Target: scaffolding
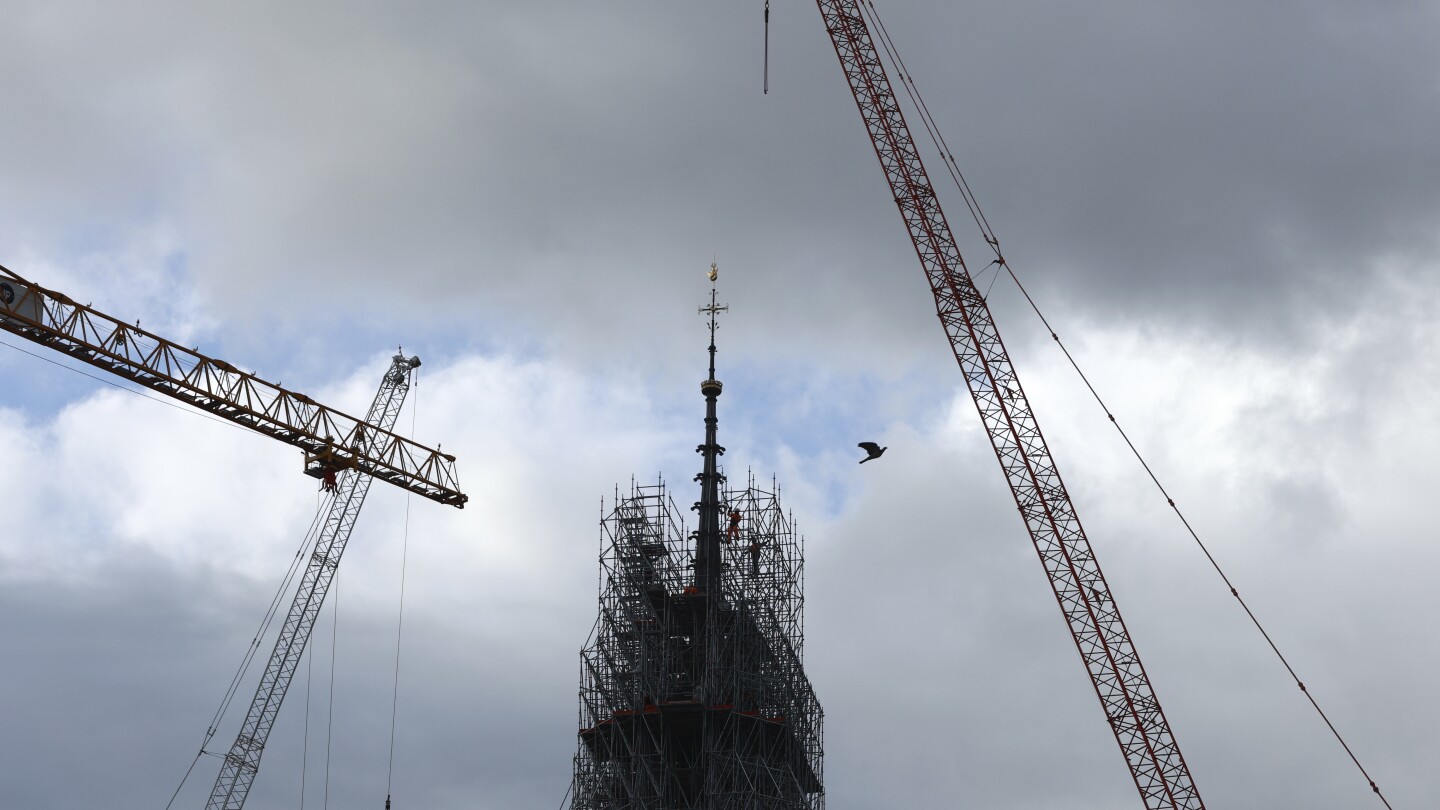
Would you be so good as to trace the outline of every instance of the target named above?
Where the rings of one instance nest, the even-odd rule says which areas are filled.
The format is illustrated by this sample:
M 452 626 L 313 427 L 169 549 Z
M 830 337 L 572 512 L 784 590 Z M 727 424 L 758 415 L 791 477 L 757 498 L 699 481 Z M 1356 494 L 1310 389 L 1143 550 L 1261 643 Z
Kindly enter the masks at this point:
M 790 516 L 782 510 L 774 481 L 764 490 L 749 473 L 744 488 L 729 488 L 719 475 L 720 512 L 724 519 L 718 590 L 697 587 L 694 571 L 699 532 L 689 532 L 663 481 L 616 492 L 613 509 L 602 518 L 599 616 L 581 657 L 580 728 L 572 789 L 571 810 L 823 810 L 821 729 L 823 713 L 803 669 L 803 543 Z

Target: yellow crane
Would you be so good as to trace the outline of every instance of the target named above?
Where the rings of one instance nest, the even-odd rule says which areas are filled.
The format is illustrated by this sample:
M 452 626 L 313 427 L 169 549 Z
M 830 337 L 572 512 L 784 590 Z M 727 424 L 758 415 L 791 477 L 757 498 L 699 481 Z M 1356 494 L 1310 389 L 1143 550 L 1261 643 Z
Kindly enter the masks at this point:
M 378 478 L 441 503 L 462 508 L 468 498 L 457 489 L 453 457 L 392 433 L 420 358 L 395 355 L 365 419 L 354 418 L 207 356 L 71 300 L 62 293 L 39 286 L 0 266 L 0 328 L 304 450 L 306 473 L 320 479 L 328 496 L 320 508 L 324 515 L 305 570 L 239 733 L 225 757 L 206 806 L 215 810 L 240 810 L 257 773 L 265 744 L 324 601 L 372 479 Z M 204 737 L 207 744 L 217 730 L 212 726 Z
M 74 301 L 62 293 L 39 286 L 0 265 L 0 328 L 230 421 L 305 450 L 307 474 L 322 479 L 327 470 L 354 469 L 440 503 L 462 508 L 468 498 L 458 490 L 453 456 L 419 444 L 378 425 L 370 424 L 198 352 Z

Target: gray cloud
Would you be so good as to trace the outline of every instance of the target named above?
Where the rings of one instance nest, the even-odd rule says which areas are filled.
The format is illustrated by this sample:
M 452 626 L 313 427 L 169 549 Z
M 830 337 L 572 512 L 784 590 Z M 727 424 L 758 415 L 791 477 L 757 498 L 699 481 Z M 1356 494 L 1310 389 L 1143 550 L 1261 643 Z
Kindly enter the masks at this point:
M 578 333 L 637 341 L 644 333 L 617 313 L 632 308 L 683 309 L 661 281 L 702 268 L 713 253 L 751 290 L 767 322 L 791 324 L 801 352 L 829 344 L 874 367 L 934 345 L 928 303 L 856 116 L 813 11 L 779 9 L 773 28 L 773 94 L 758 94 L 759 25 L 732 9 L 575 8 L 552 2 L 512 7 L 430 6 L 424 16 L 386 5 L 212 12 L 156 3 L 143 13 L 102 6 L 22 11 L 5 50 L 14 69 L 5 95 L 27 113 L 7 132 L 6 169 L 25 203 L 9 228 L 46 251 L 110 238 L 138 213 L 179 222 L 184 264 L 226 318 L 269 318 L 288 339 L 298 316 L 325 330 L 352 318 L 400 317 L 416 325 L 467 318 L 491 335 L 536 330 L 572 347 Z M 1315 309 L 1334 311 L 1347 288 L 1367 285 L 1383 260 L 1433 262 L 1440 182 L 1429 158 L 1437 63 L 1423 36 L 1437 12 L 1428 5 L 1289 4 L 1260 12 L 1243 5 L 1137 12 L 1119 3 L 1070 10 L 1035 4 L 893 10 L 887 19 L 1015 263 L 1053 306 L 1283 342 Z M 828 327 L 865 311 L 890 327 L 861 341 Z M 954 198 L 951 219 L 973 259 L 983 256 Z
M 918 270 L 813 9 L 775 5 L 770 96 L 759 94 L 759 7 L 538 4 L 194 7 L 8 4 L 0 44 L 0 99 L 12 113 L 0 136 L 0 263 L 351 411 L 372 394 L 376 347 L 402 341 L 426 357 L 418 395 L 420 434 L 459 454 L 471 509 L 414 508 L 397 770 L 401 806 L 512 807 L 558 804 L 573 754 L 577 652 L 593 619 L 598 501 L 631 474 L 689 482 L 699 424 L 701 272 L 714 256 L 723 269 L 722 432 L 732 465 L 776 472 L 809 540 L 809 668 L 827 713 L 829 806 L 1117 807 L 1135 798 L 935 326 Z M 886 18 L 1007 250 L 1115 410 L 1397 806 L 1418 806 L 1434 792 L 1434 708 L 1414 699 L 1439 663 L 1428 603 L 1435 554 L 1426 510 L 1435 454 L 1437 213 L 1435 4 L 1292 3 L 1195 9 L 995 3 L 887 8 Z M 55 381 L 62 371 L 3 350 L 0 490 L 8 494 L 0 551 L 5 669 L 0 804 L 33 807 L 164 804 L 315 505 L 290 449 L 136 400 Z M 1003 281 L 991 300 L 1203 795 L 1214 805 L 1347 808 L 1373 801 L 1054 352 Z M 346 806 L 380 802 L 402 500 L 377 488 L 343 574 L 334 795 Z M 251 806 L 295 805 L 303 712 L 289 703 Z M 890 444 L 884 463 L 858 468 L 847 454 L 860 437 Z

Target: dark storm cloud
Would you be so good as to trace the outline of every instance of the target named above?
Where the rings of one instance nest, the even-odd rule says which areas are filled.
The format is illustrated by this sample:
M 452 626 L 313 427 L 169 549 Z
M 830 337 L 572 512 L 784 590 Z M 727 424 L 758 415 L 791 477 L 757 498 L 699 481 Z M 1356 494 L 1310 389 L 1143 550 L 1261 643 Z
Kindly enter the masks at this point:
M 1440 59 L 1428 42 L 1440 19 L 1433 4 L 1282 3 L 1256 7 L 1238 3 L 1138 8 L 1126 3 L 1069 8 L 1032 3 L 967 8 L 954 57 L 938 56 L 947 35 L 891 12 L 924 42 L 922 53 L 941 75 L 924 81 L 945 100 L 943 118 L 965 134 L 956 150 L 974 172 L 1016 254 L 1026 257 L 1026 269 L 1045 274 L 1064 297 L 1125 317 L 1180 318 L 1194 326 L 1266 332 L 1266 320 L 1305 317 L 1315 308 L 1334 309 L 1336 289 L 1365 286 L 1383 259 L 1434 260 L 1440 203 L 1440 170 L 1434 162 L 1431 134 L 1440 115 Z
M 7 132 L 7 170 L 41 206 L 12 218 L 17 235 L 63 215 L 70 231 L 98 238 L 145 212 L 182 222 L 187 263 L 210 299 L 248 317 L 283 310 L 333 325 L 346 313 L 429 322 L 468 317 L 500 334 L 517 325 L 571 341 L 579 331 L 636 340 L 633 310 L 684 308 L 667 279 L 700 270 L 716 255 L 771 323 L 786 324 L 800 352 L 828 344 L 873 367 L 890 351 L 933 345 L 930 310 L 907 243 L 814 9 L 796 2 L 776 9 L 772 26 L 772 94 L 759 93 L 760 33 L 757 15 L 732 5 L 540 3 L 491 7 L 429 6 L 424 16 L 386 5 L 205 11 L 153 3 L 147 14 L 107 7 L 20 10 L 8 39 L 8 97 L 26 111 Z M 1343 306 L 1343 288 L 1366 284 L 1379 260 L 1433 261 L 1440 176 L 1431 156 L 1440 59 L 1425 43 L 1438 15 L 1431 4 L 1290 4 L 1141 8 L 1113 3 L 1074 8 L 1039 3 L 911 4 L 881 9 L 1016 266 L 1054 307 L 1281 339 L 1296 320 Z M 862 344 L 834 327 L 860 312 L 893 326 Z M 950 199 L 951 219 L 973 260 L 981 256 L 958 199 Z
M 274 285 L 291 283 L 281 306 L 325 298 L 374 314 L 378 298 L 412 312 L 443 291 L 450 308 L 488 313 L 513 308 L 540 326 L 564 332 L 575 323 L 622 330 L 595 313 L 655 300 L 654 282 L 717 254 L 761 286 L 776 317 L 820 296 L 801 323 L 879 303 L 891 318 L 930 338 L 904 238 L 813 10 L 796 5 L 775 14 L 772 96 L 757 93 L 758 30 L 737 8 L 581 7 L 542 3 L 496 9 L 432 8 L 423 18 L 386 8 L 207 14 L 156 5 L 152 13 L 30 11 L 12 33 L 10 93 L 28 112 L 9 133 L 12 173 L 41 199 L 81 199 L 84 230 L 101 232 L 138 206 L 182 219 L 193 270 L 214 296 L 274 307 Z M 1426 154 L 1436 110 L 1436 56 L 1422 45 L 1430 8 L 1295 5 L 1135 11 L 1117 3 L 1072 10 L 1034 3 L 884 10 L 1017 265 L 1070 304 L 1130 315 L 1179 305 L 1187 321 L 1257 329 L 1255 307 L 1303 311 L 1333 283 L 1363 281 L 1377 257 L 1431 255 L 1440 179 Z M 386 297 L 371 293 L 401 278 L 406 288 Z

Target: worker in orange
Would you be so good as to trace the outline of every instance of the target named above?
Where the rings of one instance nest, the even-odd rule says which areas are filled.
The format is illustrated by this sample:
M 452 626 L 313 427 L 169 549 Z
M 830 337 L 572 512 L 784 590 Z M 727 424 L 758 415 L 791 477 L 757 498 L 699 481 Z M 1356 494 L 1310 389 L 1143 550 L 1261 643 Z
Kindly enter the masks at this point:
M 322 490 L 326 492 L 334 492 L 337 488 L 337 479 L 335 470 L 332 468 L 325 468 L 322 479 Z
M 735 540 L 739 537 L 740 529 L 740 523 L 742 519 L 742 515 L 739 511 L 733 510 L 729 514 L 729 524 L 726 539 L 727 543 Z

